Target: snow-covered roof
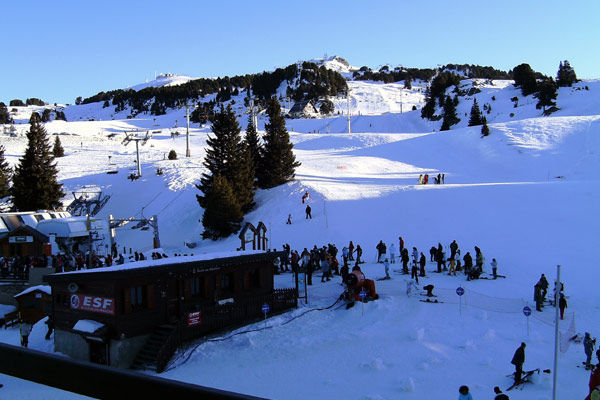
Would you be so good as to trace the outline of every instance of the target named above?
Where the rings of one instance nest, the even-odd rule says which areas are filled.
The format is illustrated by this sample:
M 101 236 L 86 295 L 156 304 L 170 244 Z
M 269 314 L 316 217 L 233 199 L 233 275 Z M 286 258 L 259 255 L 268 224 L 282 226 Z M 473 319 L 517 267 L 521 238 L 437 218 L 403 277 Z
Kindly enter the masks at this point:
M 84 320 L 80 320 L 74 325 L 73 330 L 81 332 L 93 334 L 104 326 L 105 325 L 101 323 L 93 320 L 82 319 Z
M 76 237 L 87 236 L 89 233 L 86 225 L 87 221 L 87 217 L 84 216 L 80 217 L 73 217 L 58 219 L 43 220 L 39 222 L 36 229 L 41 232 L 47 235 L 54 233 L 58 237 Z
M 48 285 L 37 285 L 28 288 L 14 296 L 12 297 L 16 298 L 27 294 L 36 291 L 40 291 L 45 293 L 49 295 L 51 295 L 51 287 Z
M 157 267 L 176 264 L 187 263 L 197 261 L 215 260 L 228 258 L 247 255 L 252 255 L 267 254 L 263 251 L 248 250 L 244 251 L 234 251 L 210 253 L 188 256 L 168 257 L 154 260 L 152 259 L 127 263 L 120 265 L 115 265 L 108 267 L 96 268 L 83 270 L 64 272 L 52 275 L 56 276 L 64 276 L 72 274 L 107 272 L 111 272 L 144 268 Z

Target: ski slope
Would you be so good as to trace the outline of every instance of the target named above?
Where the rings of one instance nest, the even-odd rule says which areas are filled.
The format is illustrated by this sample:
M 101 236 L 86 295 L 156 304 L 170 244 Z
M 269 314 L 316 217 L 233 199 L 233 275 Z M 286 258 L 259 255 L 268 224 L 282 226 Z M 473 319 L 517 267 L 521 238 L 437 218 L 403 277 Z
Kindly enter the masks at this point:
M 196 341 L 180 351 L 164 377 L 275 399 L 336 398 L 365 400 L 458 398 L 458 386 L 468 384 L 475 399 L 492 398 L 494 386 L 509 387 L 512 355 L 522 340 L 527 342 L 525 369 L 553 368 L 553 307 L 532 316 L 528 335 L 522 305 L 532 305 L 533 287 L 543 272 L 553 281 L 557 264 L 562 264 L 569 314 L 560 331 L 566 331 L 574 314 L 576 332 L 600 333 L 595 249 L 600 238 L 600 135 L 600 83 L 593 79 L 559 91 L 558 112 L 544 118 L 531 96 L 524 98 L 508 82 L 479 83 L 478 103 L 490 103 L 490 137 L 480 138 L 480 128 L 466 126 L 473 97 L 460 99 L 458 114 L 462 121 L 450 131 L 439 132 L 440 123 L 421 120 L 419 111 L 399 112 L 400 99 L 409 98 L 420 107 L 422 98 L 417 85 L 409 95 L 401 85 L 351 81 L 352 133 L 347 133 L 347 116 L 337 115 L 328 118 L 287 120 L 297 159 L 302 163 L 293 182 L 256 193 L 257 208 L 248 214 L 245 221 L 266 223 L 272 247 L 279 249 L 285 243 L 298 250 L 335 243 L 340 250 L 351 240 L 364 249 L 366 277 L 375 279 L 384 276 L 383 266 L 375 263 L 375 245 L 381 240 L 398 248 L 398 236 L 425 253 L 439 242 L 446 246 L 455 238 L 464 254 L 479 245 L 486 258 L 486 273 L 493 257 L 506 279 L 466 281 L 464 276 L 437 275 L 431 262 L 422 284 L 434 284 L 443 304 L 426 304 L 418 293 L 407 297 L 407 278 L 393 271 L 391 280 L 376 282 L 380 300 L 351 308 L 310 312 L 285 325 L 281 324 L 311 308 L 331 306 L 342 291 L 338 278 L 322 284 L 318 271 L 309 290 L 309 303 L 265 322 L 275 328 L 237 336 L 218 342 Z M 185 158 L 184 110 L 171 110 L 164 116 L 113 114 L 99 104 L 66 107 L 68 122 L 55 121 L 45 125 L 50 134 L 59 134 L 67 156 L 57 160 L 68 203 L 71 191 L 87 187 L 98 187 L 112 197 L 98 217 L 158 216 L 164 251 L 204 253 L 235 250 L 240 242 L 234 237 L 214 242 L 200 240 L 202 211 L 195 202 L 209 128 L 191 125 L 191 158 Z M 577 367 L 584 359 L 583 345 L 574 345 L 559 358 L 559 399 L 574 399 L 586 397 L 589 372 Z M 142 178 L 132 182 L 125 178 L 135 167 L 135 144 L 122 145 L 125 130 L 152 131 L 152 138 L 141 150 Z M 552 375 L 541 374 L 534 384 L 508 394 L 512 400 L 551 399 Z M 117 230 L 118 245 L 146 251 L 151 249 L 153 234 L 123 227 Z M 39 386 L 2 376 L 2 396 L 40 398 Z M 27 125 L 22 124 L 17 137 L 1 136 L 8 160 L 14 165 L 25 149 Z M 445 173 L 446 185 L 417 185 L 418 175 Z M 308 189 L 313 218 L 307 221 L 300 197 Z M 37 334 L 31 338 L 32 347 L 52 352 L 52 346 Z M 0 341 L 17 343 L 17 329 L 0 330 Z M 277 287 L 291 287 L 291 274 L 276 276 Z M 460 312 L 455 288 L 462 285 L 467 292 Z M 235 109 L 244 128 L 247 117 L 241 107 Z M 178 161 L 165 159 L 170 149 L 177 151 Z M 336 110 L 345 110 L 346 99 L 337 99 Z M 47 398 L 64 398 L 62 393 L 51 391 Z M 510 99 L 516 95 L 520 100 L 516 109 Z M 259 116 L 259 130 L 264 129 L 264 117 Z M 199 243 L 193 251 L 183 244 Z M 285 225 L 288 214 L 292 214 L 292 225 Z

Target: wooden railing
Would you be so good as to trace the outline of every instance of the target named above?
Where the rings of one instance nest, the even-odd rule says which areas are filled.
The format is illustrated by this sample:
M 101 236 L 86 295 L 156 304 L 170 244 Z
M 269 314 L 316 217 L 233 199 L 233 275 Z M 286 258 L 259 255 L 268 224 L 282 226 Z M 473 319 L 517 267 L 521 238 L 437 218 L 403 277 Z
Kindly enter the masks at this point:
M 197 310 L 194 305 L 185 306 L 176 328 L 167 339 L 159 351 L 157 358 L 157 372 L 162 372 L 177 349 L 184 341 L 196 339 L 208 333 L 247 324 L 264 316 L 262 309 L 263 304 L 269 304 L 270 309 L 269 316 L 281 313 L 297 306 L 297 294 L 296 289 L 276 289 L 272 294 L 237 300 L 233 303 L 200 308 L 201 313 L 200 324 L 195 326 L 188 326 L 188 313 Z

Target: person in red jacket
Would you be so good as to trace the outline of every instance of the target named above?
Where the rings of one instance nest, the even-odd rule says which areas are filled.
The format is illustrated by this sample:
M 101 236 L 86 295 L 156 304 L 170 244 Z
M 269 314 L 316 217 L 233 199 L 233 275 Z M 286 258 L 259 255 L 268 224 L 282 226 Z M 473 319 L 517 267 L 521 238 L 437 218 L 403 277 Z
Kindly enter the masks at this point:
M 592 391 L 598 386 L 600 386 L 600 365 L 599 363 L 593 371 L 592 371 L 589 382 L 589 393 L 585 400 L 590 400 L 591 398 Z

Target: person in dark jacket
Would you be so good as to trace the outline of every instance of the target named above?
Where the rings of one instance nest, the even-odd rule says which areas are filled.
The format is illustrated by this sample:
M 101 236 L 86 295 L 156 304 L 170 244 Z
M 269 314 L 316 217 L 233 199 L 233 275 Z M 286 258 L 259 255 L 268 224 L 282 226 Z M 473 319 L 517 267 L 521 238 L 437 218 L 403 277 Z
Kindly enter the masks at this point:
M 387 250 L 386 246 L 381 240 L 378 245 L 376 247 L 378 254 L 377 262 L 380 263 L 383 261 L 381 259 L 382 255 L 386 254 L 386 250 Z
M 358 266 L 358 264 L 362 263 L 361 259 L 362 255 L 363 252 L 361 247 L 359 246 L 361 245 L 357 245 L 356 248 L 356 261 L 355 265 Z
M 549 284 L 545 276 L 545 274 L 542 274 L 539 281 L 537 282 L 540 284 L 542 292 L 542 302 L 545 300 Z
M 420 275 L 421 277 L 425 277 L 426 276 L 425 274 L 426 258 L 422 251 L 420 254 L 419 266 L 420 264 Z
M 543 311 L 542 310 L 543 297 L 542 296 L 542 289 L 539 282 L 535 284 L 534 289 L 534 300 L 536 304 L 536 310 L 539 312 Z
M 585 363 L 586 369 L 592 369 L 592 367 L 591 360 L 595 344 L 595 339 L 592 339 L 589 332 L 586 332 L 584 338 L 583 343 L 584 347 L 584 351 L 586 355 L 586 359 Z
M 403 270 L 403 274 L 407 274 L 409 273 L 408 264 L 410 260 L 408 248 L 404 248 L 401 253 L 401 257 L 403 265 L 402 270 Z
M 433 262 L 435 261 L 435 256 L 437 252 L 437 248 L 434 246 L 433 245 L 430 249 L 430 261 Z
M 514 373 L 515 380 L 515 384 L 521 383 L 521 378 L 523 370 L 522 369 L 525 359 L 525 351 L 526 345 L 523 341 L 519 348 L 515 352 L 511 362 L 515 367 L 515 375 Z
M 455 259 L 457 258 L 455 257 L 458 249 L 458 245 L 456 241 L 457 240 L 453 240 L 453 241 L 450 245 L 451 254 L 450 258 Z
M 562 293 L 560 293 L 559 305 L 560 313 L 560 319 L 563 320 L 564 320 L 564 312 L 568 305 L 564 294 Z
M 467 252 L 463 258 L 464 263 L 465 275 L 469 276 L 470 275 L 473 264 L 473 260 L 471 254 L 470 256 L 470 252 Z
M 311 209 L 310 205 L 307 205 L 306 208 L 306 219 L 312 219 L 311 213 Z

